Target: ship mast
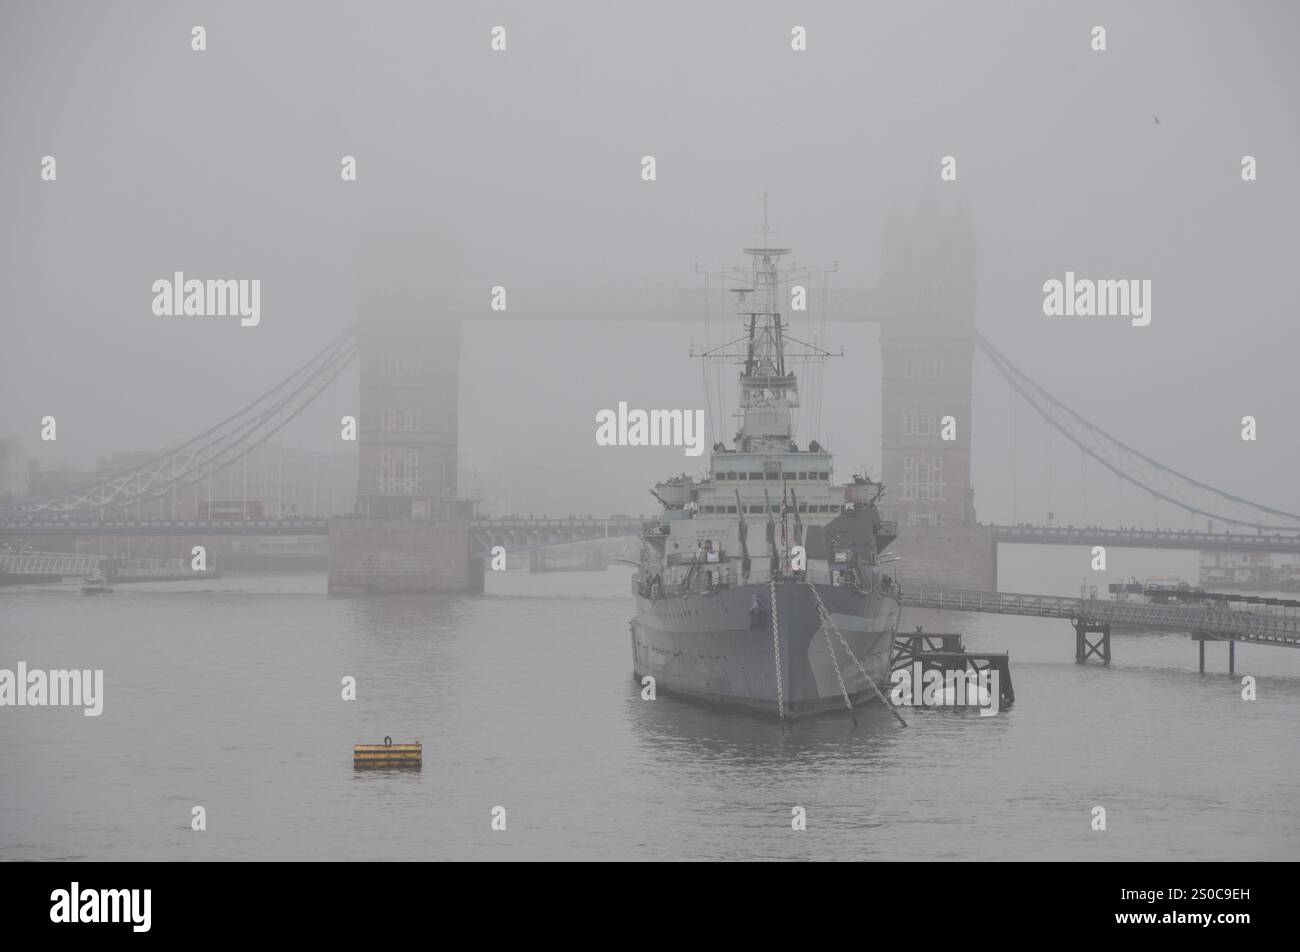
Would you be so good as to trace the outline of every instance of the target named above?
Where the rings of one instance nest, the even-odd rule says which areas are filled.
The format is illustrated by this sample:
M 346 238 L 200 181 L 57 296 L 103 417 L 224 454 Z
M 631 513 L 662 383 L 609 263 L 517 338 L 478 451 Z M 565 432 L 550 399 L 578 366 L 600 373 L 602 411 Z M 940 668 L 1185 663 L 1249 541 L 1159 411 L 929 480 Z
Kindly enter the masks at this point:
M 794 373 L 787 368 L 787 359 L 808 361 L 837 356 L 819 347 L 791 337 L 782 314 L 783 297 L 799 282 L 830 271 L 783 265 L 782 258 L 793 253 L 791 248 L 770 247 L 766 192 L 764 196 L 762 246 L 742 249 L 750 258 L 749 268 L 711 273 L 734 285 L 729 289 L 736 296 L 735 313 L 742 320 L 745 336 L 698 355 L 706 360 L 743 364 L 739 382 L 742 424 L 735 438 L 735 450 L 743 452 L 787 452 L 794 438 L 791 411 L 799 406 L 798 384 Z

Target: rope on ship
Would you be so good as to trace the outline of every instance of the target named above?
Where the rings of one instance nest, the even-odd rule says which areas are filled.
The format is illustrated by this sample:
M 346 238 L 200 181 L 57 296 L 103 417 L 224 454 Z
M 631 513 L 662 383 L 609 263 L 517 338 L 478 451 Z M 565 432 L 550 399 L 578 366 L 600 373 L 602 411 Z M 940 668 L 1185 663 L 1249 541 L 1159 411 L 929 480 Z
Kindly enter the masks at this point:
M 819 616 L 822 621 L 831 655 L 842 690 L 844 684 L 829 636 L 831 630 L 835 633 L 850 658 L 858 667 L 867 683 L 886 707 L 904 727 L 909 726 L 894 706 L 890 704 L 854 653 L 843 635 L 833 621 L 821 598 L 820 594 L 811 580 L 804 578 L 804 584 L 808 586 L 816 602 Z M 848 697 L 845 691 L 846 703 Z

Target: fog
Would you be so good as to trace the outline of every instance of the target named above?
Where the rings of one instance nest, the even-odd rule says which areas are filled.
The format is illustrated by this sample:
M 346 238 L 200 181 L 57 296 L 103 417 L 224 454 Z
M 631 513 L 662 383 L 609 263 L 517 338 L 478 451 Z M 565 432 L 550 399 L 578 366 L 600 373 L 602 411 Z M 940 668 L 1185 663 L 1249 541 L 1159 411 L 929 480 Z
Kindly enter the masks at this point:
M 495 513 L 650 512 L 654 480 L 707 465 L 675 448 L 605 448 L 594 444 L 596 411 L 618 406 L 705 408 L 705 378 L 689 346 L 723 339 L 719 322 L 533 321 L 489 311 L 489 288 L 702 287 L 701 269 L 738 265 L 762 223 L 765 190 L 775 243 L 794 248 L 798 261 L 837 268 L 831 288 L 877 288 L 881 278 L 882 232 L 887 216 L 965 209 L 976 242 L 976 327 L 1066 405 L 1154 458 L 1211 485 L 1292 512 L 1300 511 L 1293 260 L 1296 248 L 1300 10 L 1287 3 L 984 3 L 796 4 L 764 3 L 230 4 L 5 2 L 0 40 L 0 437 L 18 436 L 41 464 L 92 467 L 99 453 L 163 448 L 200 432 L 276 384 L 359 316 L 357 266 L 364 235 L 430 231 L 457 247 L 461 287 L 447 289 L 448 302 L 481 293 L 482 314 L 463 320 L 459 415 L 462 492 L 477 492 Z M 1008 385 L 977 354 L 973 421 L 975 502 L 983 521 L 1042 521 L 1047 426 L 1022 403 L 1017 410 L 1017 512 L 1012 512 Z M 846 354 L 825 366 L 821 426 L 805 411 L 797 440 L 819 439 L 835 452 L 838 475 L 880 467 L 880 364 L 876 325 L 832 321 L 825 344 Z M 155 316 L 151 284 L 174 273 L 261 280 L 261 322 Z M 1152 281 L 1152 322 L 1043 315 L 1043 282 L 1072 272 L 1091 277 Z M 337 418 L 357 406 L 355 371 L 274 439 L 294 446 L 339 448 Z M 1061 521 L 1081 521 L 1079 455 L 1054 438 L 1055 508 Z M 57 417 L 58 441 L 41 442 L 40 419 Z M 490 29 L 506 26 L 508 50 L 491 52 Z M 708 440 L 730 436 L 734 422 L 714 417 Z M 1241 440 L 1242 416 L 1258 418 L 1258 441 Z M 356 156 L 357 181 L 340 181 L 342 156 Z M 1242 156 L 1258 159 L 1258 181 L 1242 181 Z M 807 51 L 791 51 L 792 26 L 807 28 Z M 942 156 L 956 157 L 957 181 L 940 180 Z M 191 50 L 191 26 L 206 27 L 207 51 Z M 1090 49 L 1090 29 L 1106 27 L 1107 51 Z M 656 157 L 657 180 L 642 181 L 641 156 Z M 57 181 L 41 180 L 44 155 L 57 158 Z M 1088 486 L 1094 509 L 1114 478 Z M 1137 507 L 1123 521 L 1151 523 Z

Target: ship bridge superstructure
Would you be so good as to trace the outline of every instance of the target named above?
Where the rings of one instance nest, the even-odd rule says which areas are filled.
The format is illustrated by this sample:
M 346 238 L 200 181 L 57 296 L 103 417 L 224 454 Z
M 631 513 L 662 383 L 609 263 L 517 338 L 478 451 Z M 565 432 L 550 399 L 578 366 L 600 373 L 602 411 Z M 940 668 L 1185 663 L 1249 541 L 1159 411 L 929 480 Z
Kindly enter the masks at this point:
M 862 502 L 860 490 L 835 483 L 832 453 L 813 438 L 801 449 L 795 432 L 793 411 L 801 404 L 794 364 L 826 360 L 836 354 L 792 336 L 783 312 L 784 302 L 796 297 L 799 286 L 831 271 L 786 264 L 793 249 L 769 246 L 766 222 L 762 246 L 742 249 L 749 258 L 749 267 L 711 273 L 728 285 L 734 317 L 741 323 L 742 336 L 695 355 L 710 363 L 739 365 L 739 427 L 730 446 L 717 442 L 712 449 L 709 474 L 700 479 L 683 474 L 658 484 L 653 492 L 665 507 L 660 526 L 645 537 L 655 556 L 668 562 L 700 550 L 736 552 L 738 532 L 744 536 L 746 520 L 773 527 L 767 538 L 769 551 L 801 542 L 804 528 L 824 525 Z
M 765 240 L 764 246 L 743 249 L 750 259 L 750 267 L 722 272 L 717 276 L 732 284 L 733 308 L 742 325 L 745 335 L 699 354 L 706 362 L 740 364 L 740 427 L 733 440 L 733 452 L 749 454 L 780 454 L 797 450 L 791 412 L 799 406 L 798 380 L 788 365 L 795 361 L 821 360 L 832 356 L 828 351 L 790 336 L 782 309 L 783 301 L 798 283 L 829 272 L 784 265 L 782 259 L 793 253 L 791 248 L 768 247 Z

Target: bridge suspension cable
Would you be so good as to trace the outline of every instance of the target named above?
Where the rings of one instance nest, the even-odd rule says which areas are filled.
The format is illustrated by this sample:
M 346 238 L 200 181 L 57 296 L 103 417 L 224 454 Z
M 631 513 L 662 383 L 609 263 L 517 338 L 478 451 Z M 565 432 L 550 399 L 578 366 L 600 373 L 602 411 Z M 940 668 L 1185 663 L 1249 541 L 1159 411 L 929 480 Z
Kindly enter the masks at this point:
M 356 328 L 353 324 L 286 379 L 231 416 L 177 448 L 160 455 L 133 470 L 61 496 L 17 504 L 26 511 L 79 512 L 120 507 L 163 496 L 174 488 L 190 485 L 235 462 L 275 434 L 306 407 L 347 367 L 358 351 Z
M 986 338 L 976 330 L 976 339 L 980 348 L 1009 383 L 1052 427 L 1066 436 L 1087 458 L 1092 457 L 1120 478 L 1187 512 L 1229 524 L 1263 530 L 1300 531 L 1300 515 L 1269 507 L 1209 486 L 1155 460 L 1109 434 L 1062 403 L 1022 372 Z

